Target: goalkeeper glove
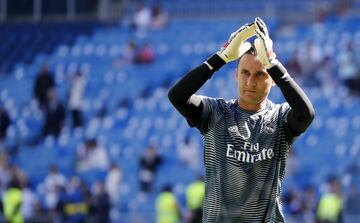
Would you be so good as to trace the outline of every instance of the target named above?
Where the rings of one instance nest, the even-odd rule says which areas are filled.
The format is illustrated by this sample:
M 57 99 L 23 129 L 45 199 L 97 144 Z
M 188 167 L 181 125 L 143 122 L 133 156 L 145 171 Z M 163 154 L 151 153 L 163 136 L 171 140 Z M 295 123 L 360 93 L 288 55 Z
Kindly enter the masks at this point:
M 273 43 L 269 35 L 268 30 L 264 22 L 258 16 L 255 20 L 255 25 L 256 29 L 255 30 L 257 38 L 255 39 L 254 43 L 256 50 L 258 59 L 259 59 L 266 69 L 269 69 L 278 64 L 280 62 L 276 59 L 276 55 L 273 50 Z
M 229 39 L 228 40 L 221 49 L 217 53 L 225 62 L 226 63 L 236 60 L 241 57 L 239 47 L 240 49 L 240 45 L 248 39 L 256 34 L 255 29 L 256 28 L 254 23 L 250 23 L 252 24 L 246 24 L 244 25 L 235 32 L 231 34 Z

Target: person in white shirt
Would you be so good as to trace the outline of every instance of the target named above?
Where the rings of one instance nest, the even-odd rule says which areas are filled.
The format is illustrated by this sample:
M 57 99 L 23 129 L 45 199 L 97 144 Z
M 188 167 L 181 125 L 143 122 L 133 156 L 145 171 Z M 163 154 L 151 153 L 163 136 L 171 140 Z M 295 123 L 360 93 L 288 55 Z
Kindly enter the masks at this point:
M 83 97 L 85 86 L 85 79 L 83 74 L 79 71 L 74 75 L 72 79 L 72 83 L 70 91 L 69 103 L 69 107 L 71 111 L 73 126 L 75 128 L 80 127 L 83 125 L 82 114 L 82 105 Z
M 105 148 L 101 146 L 97 143 L 96 139 L 88 139 L 84 146 L 79 147 L 78 151 L 77 152 L 77 168 L 78 170 L 83 172 L 95 169 L 102 170 L 106 170 L 109 166 L 109 160 L 107 152 Z
M 63 187 L 65 187 L 66 183 L 66 179 L 64 175 L 59 172 L 57 167 L 55 165 L 51 165 L 49 168 L 49 172 L 44 181 L 43 186 L 44 191 L 45 195 L 45 204 L 48 209 L 54 209 L 58 203 L 59 199 L 58 188 Z
M 32 218 L 35 216 L 36 207 L 39 205 L 39 200 L 37 196 L 31 189 L 28 184 L 28 180 L 26 179 L 21 182 L 22 198 L 21 208 L 21 212 L 24 217 L 25 221 L 27 222 Z
M 133 16 L 132 21 L 132 26 L 136 29 L 140 31 L 141 30 L 145 30 L 150 26 L 151 20 L 151 10 L 147 7 L 140 3 L 138 3 L 136 7 L 136 10 Z
M 120 192 L 119 188 L 121 187 L 122 175 L 123 177 L 122 169 L 116 164 L 112 164 L 108 173 L 106 177 L 105 184 L 106 191 L 107 191 L 110 197 L 112 204 L 117 204 L 118 200 L 119 200 Z

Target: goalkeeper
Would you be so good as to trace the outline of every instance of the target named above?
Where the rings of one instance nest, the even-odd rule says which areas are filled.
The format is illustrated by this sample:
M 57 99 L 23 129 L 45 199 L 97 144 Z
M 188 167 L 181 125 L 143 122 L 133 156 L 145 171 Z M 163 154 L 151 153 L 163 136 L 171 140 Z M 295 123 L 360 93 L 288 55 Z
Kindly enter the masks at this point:
M 277 59 L 272 47 L 272 42 L 265 24 L 260 18 L 256 18 L 254 23 L 245 25 L 232 34 L 224 46 L 202 64 L 185 75 L 171 88 L 168 94 L 170 101 L 175 107 L 187 120 L 190 126 L 197 128 L 203 136 L 204 144 L 205 179 L 205 196 L 202 222 L 232 223 L 285 222 L 281 205 L 281 189 L 284 176 L 287 155 L 291 145 L 296 138 L 307 129 L 314 117 L 314 109 L 308 98 Z M 237 99 L 227 101 L 223 99 L 200 96 L 195 94 L 206 81 L 211 78 L 214 73 L 227 63 L 239 59 L 235 76 L 239 93 Z M 271 89 L 275 84 L 280 88 L 287 102 L 282 104 L 274 104 L 267 98 Z M 245 41 L 252 36 L 257 36 L 253 45 Z

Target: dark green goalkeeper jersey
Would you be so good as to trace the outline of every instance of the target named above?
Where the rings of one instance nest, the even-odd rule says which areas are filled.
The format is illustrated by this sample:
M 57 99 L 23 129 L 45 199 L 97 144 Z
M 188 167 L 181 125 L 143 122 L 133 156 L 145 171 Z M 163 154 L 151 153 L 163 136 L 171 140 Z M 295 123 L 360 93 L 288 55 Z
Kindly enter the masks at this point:
M 290 108 L 287 103 L 276 105 L 269 101 L 264 109 L 255 113 L 241 109 L 236 102 L 236 100 L 226 101 L 222 99 L 202 98 L 204 107 L 200 120 L 194 125 L 200 130 L 204 140 L 204 158 L 206 174 L 206 198 L 204 202 L 203 222 L 217 222 L 221 223 L 230 222 L 284 222 L 281 205 L 281 184 L 284 176 L 286 157 L 293 138 L 285 125 L 287 112 Z

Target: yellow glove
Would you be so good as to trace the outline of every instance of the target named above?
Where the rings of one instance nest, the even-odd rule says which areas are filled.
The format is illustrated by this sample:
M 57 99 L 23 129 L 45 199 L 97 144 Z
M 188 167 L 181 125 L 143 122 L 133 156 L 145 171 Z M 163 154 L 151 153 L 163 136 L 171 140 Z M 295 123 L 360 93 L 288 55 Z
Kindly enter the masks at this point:
M 228 40 L 221 49 L 217 53 L 226 63 L 239 59 L 240 55 L 240 50 L 239 52 L 240 45 L 248 39 L 256 34 L 255 29 L 256 27 L 254 23 L 250 23 L 252 24 L 246 24 L 244 25 L 235 32 L 231 34 L 229 39 Z
M 256 50 L 258 59 L 259 59 L 266 69 L 269 69 L 275 65 L 279 63 L 280 62 L 276 59 L 276 55 L 273 50 L 273 43 L 269 36 L 268 30 L 264 22 L 258 16 L 255 20 L 255 30 L 257 38 L 255 39 L 254 43 Z

